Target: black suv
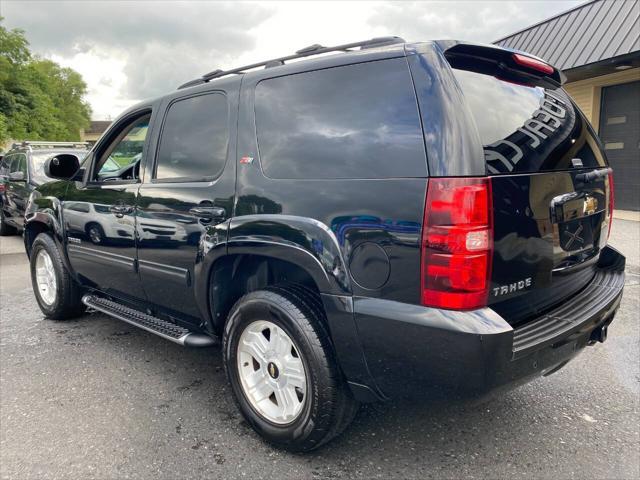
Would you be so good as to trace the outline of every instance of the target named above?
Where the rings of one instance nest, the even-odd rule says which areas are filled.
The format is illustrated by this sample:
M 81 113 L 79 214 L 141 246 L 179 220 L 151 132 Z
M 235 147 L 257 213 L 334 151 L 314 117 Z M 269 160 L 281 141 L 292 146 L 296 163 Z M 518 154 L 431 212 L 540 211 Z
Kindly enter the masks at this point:
M 601 144 L 587 121 L 563 89 L 561 73 L 538 58 L 496 47 L 449 41 L 409 44 L 393 36 L 334 47 L 311 46 L 285 57 L 228 71 L 214 71 L 158 99 L 136 105 L 114 122 L 81 165 L 73 155 L 59 155 L 47 163 L 47 173 L 63 181 L 42 186 L 32 195 L 26 216 L 25 240 L 37 302 L 48 318 L 63 319 L 78 315 L 88 306 L 184 346 L 203 347 L 221 341 L 226 371 L 241 412 L 254 429 L 271 442 L 293 450 L 315 449 L 341 432 L 353 418 L 358 404 L 408 394 L 423 396 L 431 390 L 479 395 L 558 370 L 588 345 L 603 341 L 621 300 L 625 258 L 607 244 L 613 209 L 612 177 Z M 104 227 L 100 243 L 93 242 L 76 211 L 79 205 Z M 120 169 L 108 167 L 116 159 Z
M 0 236 L 12 235 L 23 229 L 23 225 L 26 206 L 31 193 L 36 187 L 52 180 L 44 174 L 44 164 L 47 159 L 60 153 L 72 153 L 82 158 L 86 155 L 88 144 L 83 142 L 68 143 L 64 142 L 25 141 L 12 146 L 9 152 L 0 158 Z

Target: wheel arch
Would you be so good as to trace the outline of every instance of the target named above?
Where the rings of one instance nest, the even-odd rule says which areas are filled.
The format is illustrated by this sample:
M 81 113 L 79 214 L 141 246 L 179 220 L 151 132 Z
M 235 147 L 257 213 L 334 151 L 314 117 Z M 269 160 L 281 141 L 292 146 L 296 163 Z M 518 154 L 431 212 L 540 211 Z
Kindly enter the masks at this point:
M 343 255 L 335 234 L 322 222 L 306 217 L 277 214 L 250 214 L 231 218 L 226 229 L 226 238 L 220 243 L 218 233 L 206 236 L 201 245 L 202 261 L 196 266 L 194 278 L 196 285 L 196 298 L 202 314 L 207 321 L 203 326 L 218 332 L 224 322 L 229 308 L 227 301 L 234 301 L 246 292 L 282 281 L 301 283 L 321 294 L 351 295 L 351 287 Z M 217 299 L 211 292 L 218 285 L 226 286 L 223 293 Z
M 37 236 L 41 233 L 49 233 L 59 245 L 60 243 L 60 233 L 57 221 L 50 215 L 40 212 L 36 213 L 25 221 L 24 230 L 24 242 L 28 257 L 30 255 L 32 246 Z
M 281 253 L 277 254 L 272 250 L 269 254 L 235 249 L 230 253 L 217 259 L 210 270 L 206 287 L 207 310 L 211 323 L 210 328 L 217 333 L 222 331 L 229 312 L 238 299 L 247 293 L 262 289 L 268 286 L 284 283 L 294 283 L 303 285 L 319 294 L 330 288 L 330 284 L 319 271 L 309 268 L 308 264 L 296 262 L 296 254 L 289 251 L 291 247 L 283 247 Z

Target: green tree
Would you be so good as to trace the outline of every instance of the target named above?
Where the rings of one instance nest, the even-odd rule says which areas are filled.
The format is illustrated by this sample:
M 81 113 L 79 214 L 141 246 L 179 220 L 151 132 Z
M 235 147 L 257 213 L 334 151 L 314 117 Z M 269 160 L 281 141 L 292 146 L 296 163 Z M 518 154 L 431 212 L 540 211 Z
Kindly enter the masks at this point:
M 32 55 L 24 31 L 17 29 L 8 30 L 2 25 L 0 16 L 0 145 L 10 139 L 24 140 L 77 141 L 80 135 L 80 129 L 88 126 L 91 114 L 90 106 L 83 99 L 87 88 L 80 74 L 69 68 L 64 68 L 54 62 Z

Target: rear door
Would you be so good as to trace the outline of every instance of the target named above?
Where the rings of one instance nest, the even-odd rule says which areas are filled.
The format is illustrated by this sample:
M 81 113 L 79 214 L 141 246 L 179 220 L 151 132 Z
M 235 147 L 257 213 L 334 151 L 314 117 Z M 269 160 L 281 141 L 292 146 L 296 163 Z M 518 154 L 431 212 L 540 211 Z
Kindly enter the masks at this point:
M 511 322 L 515 324 L 537 314 L 580 290 L 591 280 L 600 251 L 607 241 L 609 226 L 609 172 L 604 152 L 590 125 L 565 91 L 546 82 L 515 80 L 482 62 L 475 62 L 467 57 L 463 59 L 450 58 L 454 75 L 474 119 L 483 147 L 487 174 L 492 177 L 494 224 L 494 249 L 489 304 Z
M 24 214 L 27 200 L 30 194 L 30 189 L 28 184 L 27 163 L 27 158 L 25 153 L 18 153 L 13 155 L 10 173 L 22 173 L 22 180 L 9 180 L 6 187 L 8 204 L 8 211 L 15 225 L 22 229 L 24 225 Z
M 153 139 L 156 147 L 153 161 L 148 163 L 137 201 L 138 261 L 140 275 L 149 301 L 163 309 L 166 313 L 194 323 L 200 323 L 200 311 L 197 304 L 196 291 L 199 282 L 207 283 L 208 279 L 197 273 L 206 251 L 226 243 L 227 227 L 225 222 L 232 214 L 235 185 L 235 142 L 233 136 L 237 107 L 237 88 L 234 81 L 231 88 L 197 93 L 178 92 L 163 103 L 163 118 L 159 137 Z

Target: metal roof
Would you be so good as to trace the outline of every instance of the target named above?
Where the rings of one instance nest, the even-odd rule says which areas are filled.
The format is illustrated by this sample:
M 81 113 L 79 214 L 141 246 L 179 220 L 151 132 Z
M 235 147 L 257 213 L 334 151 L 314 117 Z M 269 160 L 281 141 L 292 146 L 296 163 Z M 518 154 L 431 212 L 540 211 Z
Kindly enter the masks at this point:
M 562 70 L 571 69 L 640 50 L 640 0 L 593 0 L 499 40 L 493 42 L 500 46 L 525 51 L 543 59 Z

